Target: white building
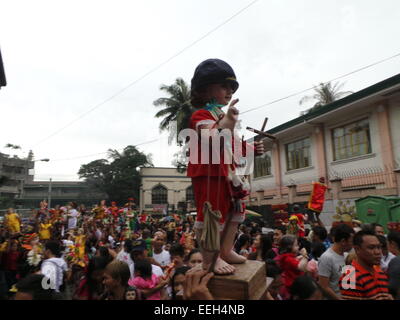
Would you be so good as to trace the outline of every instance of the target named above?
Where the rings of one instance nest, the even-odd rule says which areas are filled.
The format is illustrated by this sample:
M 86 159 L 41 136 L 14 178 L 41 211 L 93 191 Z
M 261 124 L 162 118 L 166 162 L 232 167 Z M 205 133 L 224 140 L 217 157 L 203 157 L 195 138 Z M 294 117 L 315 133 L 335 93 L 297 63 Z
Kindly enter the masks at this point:
M 186 207 L 187 210 L 192 210 L 194 206 L 193 189 L 192 190 L 191 178 L 186 176 L 186 173 L 179 173 L 176 168 L 170 168 L 150 167 L 148 168 L 140 168 L 141 183 L 140 194 L 140 210 L 147 212 L 168 212 L 175 211 L 180 207 Z
M 250 202 L 252 206 L 281 204 L 308 201 L 313 181 L 318 181 L 319 177 L 324 177 L 330 189 L 326 198 L 325 208 L 332 213 L 335 209 L 335 201 L 346 199 L 353 200 L 368 195 L 380 195 L 387 196 L 400 195 L 400 74 L 383 81 L 282 124 L 267 132 L 276 136 L 276 141 L 265 139 L 265 143 L 269 151 L 261 157 L 256 157 L 255 168 L 252 178 L 252 192 Z

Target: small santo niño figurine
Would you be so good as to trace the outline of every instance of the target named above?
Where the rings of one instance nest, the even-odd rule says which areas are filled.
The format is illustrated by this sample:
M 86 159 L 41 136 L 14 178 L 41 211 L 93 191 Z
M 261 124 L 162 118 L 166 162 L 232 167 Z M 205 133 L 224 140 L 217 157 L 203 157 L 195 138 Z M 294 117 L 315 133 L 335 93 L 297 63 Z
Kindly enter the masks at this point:
M 300 230 L 298 223 L 298 218 L 296 215 L 292 215 L 289 219 L 287 226 L 287 234 L 290 234 L 296 236 L 297 238 Z
M 239 111 L 235 106 L 239 100 L 232 98 L 239 85 L 232 67 L 227 63 L 219 59 L 209 59 L 202 62 L 195 70 L 191 83 L 191 103 L 197 109 L 192 115 L 189 123 L 190 133 L 197 137 L 197 141 L 190 141 L 189 160 L 187 174 L 192 180 L 197 211 L 197 215 L 195 225 L 196 239 L 200 239 L 200 248 L 204 259 L 203 264 L 203 269 L 212 271 L 216 274 L 232 274 L 235 270 L 234 264 L 244 263 L 247 259 L 232 250 L 238 226 L 244 219 L 244 206 L 241 200 L 249 194 L 246 185 L 236 171 L 240 164 L 232 149 L 246 151 L 251 150 L 253 154 L 264 154 L 262 142 L 255 142 L 253 146 L 238 139 L 231 139 L 235 136 L 235 127 L 237 123 Z M 204 132 L 213 138 L 221 133 L 230 133 L 230 138 L 224 139 L 222 144 L 212 143 L 204 146 L 202 137 Z M 219 160 L 216 162 L 212 159 L 214 155 L 219 155 Z M 221 109 L 229 104 L 226 113 Z M 214 237 L 221 231 L 221 237 Z M 211 218 L 213 222 L 209 223 Z

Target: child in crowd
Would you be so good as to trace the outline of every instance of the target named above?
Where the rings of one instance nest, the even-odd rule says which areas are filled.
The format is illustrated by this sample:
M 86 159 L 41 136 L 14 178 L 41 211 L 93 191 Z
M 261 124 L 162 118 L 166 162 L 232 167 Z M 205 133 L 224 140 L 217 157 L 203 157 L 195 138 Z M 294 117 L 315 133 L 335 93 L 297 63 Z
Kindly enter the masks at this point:
M 282 271 L 282 276 L 284 283 L 284 287 L 281 294 L 284 299 L 288 299 L 290 296 L 290 292 L 289 290 L 293 283 L 296 278 L 304 274 L 307 270 L 308 257 L 306 249 L 304 247 L 299 253 L 299 248 L 298 241 L 296 237 L 292 235 L 286 235 L 281 238 L 280 244 L 280 255 L 275 258 L 278 264 Z
M 236 241 L 235 246 L 235 251 L 240 255 L 245 257 L 247 259 L 250 253 L 249 249 L 250 247 L 250 240 L 251 242 L 250 236 L 244 234 Z
M 197 266 L 201 266 L 203 262 L 203 258 L 200 250 L 198 249 L 193 249 L 187 256 L 186 263 L 190 268 L 194 268 Z
M 134 278 L 129 280 L 128 284 L 131 286 L 134 286 L 140 290 L 149 289 L 154 289 L 157 285 L 159 281 L 159 277 L 154 274 L 153 275 L 151 263 L 146 260 L 140 260 L 135 263 L 135 270 L 134 274 L 135 274 Z M 151 294 L 146 297 L 147 300 L 161 300 L 161 293 L 158 289 L 155 293 Z
M 183 267 L 177 268 L 171 280 L 171 288 L 172 290 L 171 295 L 171 299 L 174 300 L 181 300 L 183 297 L 183 285 L 185 281 L 185 276 L 187 271 L 190 270 L 190 267 L 184 266 Z
M 107 265 L 104 271 L 103 277 L 103 283 L 105 287 L 105 293 L 101 296 L 99 300 L 126 300 L 126 293 L 128 286 L 128 281 L 130 277 L 130 273 L 129 266 L 125 262 L 114 260 Z
M 126 291 L 125 301 L 126 300 L 141 300 L 141 296 L 140 292 L 136 287 L 130 286 L 129 286 Z
M 175 269 L 180 267 L 184 266 L 184 262 L 185 254 L 183 246 L 179 244 L 176 244 L 172 246 L 169 251 L 171 259 L 172 263 L 173 262 Z

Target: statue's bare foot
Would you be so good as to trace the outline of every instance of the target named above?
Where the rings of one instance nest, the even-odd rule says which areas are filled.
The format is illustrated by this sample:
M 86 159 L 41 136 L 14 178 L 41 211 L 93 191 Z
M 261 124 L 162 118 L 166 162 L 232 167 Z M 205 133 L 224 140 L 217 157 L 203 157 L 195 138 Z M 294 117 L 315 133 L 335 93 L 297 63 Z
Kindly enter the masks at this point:
M 226 275 L 234 273 L 235 269 L 232 265 L 229 264 L 219 257 L 218 257 L 215 264 L 213 272 L 218 275 Z M 213 252 L 203 252 L 203 262 L 202 266 L 203 270 L 208 270 L 212 262 L 215 253 Z
M 245 263 L 246 259 L 247 261 L 246 257 L 243 256 L 236 253 L 236 252 L 232 250 L 227 253 L 229 254 L 221 254 L 221 258 L 225 260 L 228 263 L 236 264 L 240 264 Z
M 229 264 L 219 257 L 218 256 L 214 269 L 214 273 L 220 275 L 225 275 L 232 274 L 235 272 L 235 268 L 231 265 Z

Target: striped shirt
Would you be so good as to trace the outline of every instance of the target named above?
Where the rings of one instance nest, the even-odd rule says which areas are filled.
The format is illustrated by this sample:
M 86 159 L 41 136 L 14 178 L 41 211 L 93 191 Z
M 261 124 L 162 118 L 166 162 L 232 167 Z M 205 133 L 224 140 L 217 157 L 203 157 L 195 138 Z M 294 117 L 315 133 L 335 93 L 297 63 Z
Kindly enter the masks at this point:
M 341 294 L 343 299 L 370 300 L 374 300 L 378 295 L 383 294 L 389 294 L 388 283 L 388 279 L 387 275 L 383 272 L 379 266 L 374 266 L 374 272 L 372 273 L 364 268 L 358 263 L 354 260 L 352 263 L 352 267 L 354 267 L 355 273 L 355 284 L 354 281 L 354 272 L 352 277 L 350 272 L 343 274 L 339 283 L 340 287 Z M 347 275 L 346 279 L 343 278 Z

